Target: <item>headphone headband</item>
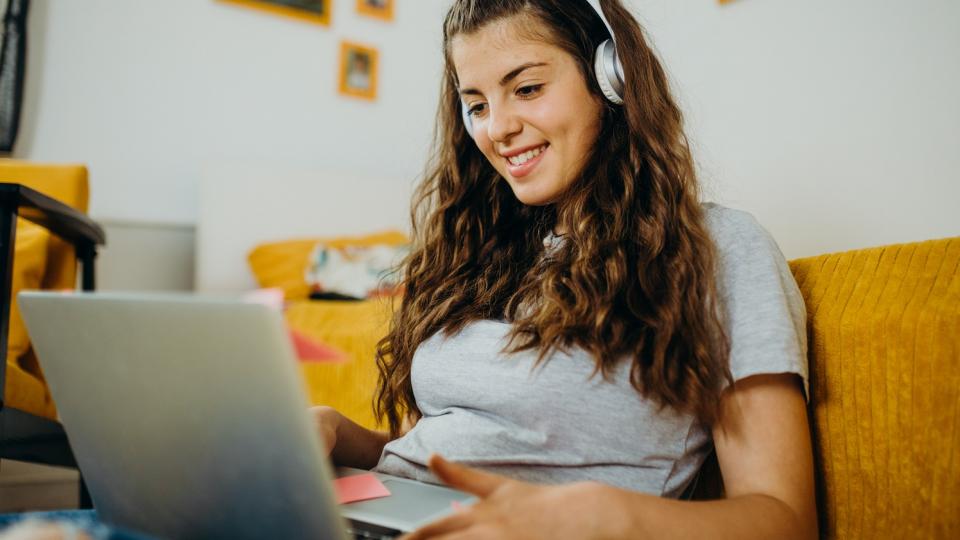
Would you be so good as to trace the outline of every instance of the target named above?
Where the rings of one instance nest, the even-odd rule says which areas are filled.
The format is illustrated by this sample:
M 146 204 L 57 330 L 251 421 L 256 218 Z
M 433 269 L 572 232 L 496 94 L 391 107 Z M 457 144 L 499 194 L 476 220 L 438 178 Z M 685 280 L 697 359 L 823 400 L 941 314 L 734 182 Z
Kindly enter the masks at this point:
M 603 12 L 600 4 L 600 0 L 586 0 L 589 5 L 593 8 L 600 18 L 606 27 L 611 38 L 616 43 L 616 37 L 611 25 L 605 16 Z

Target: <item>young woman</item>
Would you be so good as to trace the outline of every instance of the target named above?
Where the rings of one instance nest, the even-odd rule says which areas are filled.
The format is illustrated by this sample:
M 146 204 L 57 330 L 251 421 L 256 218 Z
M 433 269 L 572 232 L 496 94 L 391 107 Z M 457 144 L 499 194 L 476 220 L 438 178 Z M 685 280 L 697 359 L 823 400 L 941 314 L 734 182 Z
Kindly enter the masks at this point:
M 805 312 L 797 288 L 776 243 L 748 214 L 699 202 L 695 169 L 668 81 L 637 22 L 618 0 L 455 0 L 444 23 L 444 72 L 434 157 L 414 207 L 415 246 L 404 264 L 404 293 L 390 332 L 379 347 L 380 384 L 375 406 L 390 424 L 387 433 L 365 430 L 328 408 L 315 409 L 319 427 L 335 462 L 453 486 L 476 494 L 481 501 L 411 535 L 415 538 L 815 537 L 817 532 L 810 439 L 806 414 Z M 714 449 L 724 478 L 725 498 L 707 502 L 684 501 L 705 458 Z

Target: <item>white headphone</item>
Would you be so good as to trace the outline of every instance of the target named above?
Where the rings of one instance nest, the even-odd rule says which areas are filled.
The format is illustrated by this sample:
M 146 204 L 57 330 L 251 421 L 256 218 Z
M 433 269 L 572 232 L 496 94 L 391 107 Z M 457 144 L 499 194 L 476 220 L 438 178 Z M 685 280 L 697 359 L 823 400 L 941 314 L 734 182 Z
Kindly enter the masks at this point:
M 605 40 L 597 47 L 594 57 L 594 75 L 603 94 L 608 101 L 616 105 L 622 105 L 624 101 L 624 76 L 622 64 L 616 49 L 616 38 L 612 28 L 602 10 L 599 0 L 585 0 L 595 10 L 609 32 L 610 39 Z M 473 138 L 472 118 L 465 103 L 461 102 L 461 114 L 468 134 Z

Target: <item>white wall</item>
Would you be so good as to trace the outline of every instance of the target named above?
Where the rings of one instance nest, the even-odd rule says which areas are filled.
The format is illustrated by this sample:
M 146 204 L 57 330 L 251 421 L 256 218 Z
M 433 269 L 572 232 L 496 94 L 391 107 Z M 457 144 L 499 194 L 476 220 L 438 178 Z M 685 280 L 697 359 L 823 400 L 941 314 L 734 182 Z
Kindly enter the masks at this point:
M 637 6 L 667 64 L 681 96 L 705 182 L 719 201 L 751 211 L 772 231 L 788 257 L 897 242 L 960 235 L 960 71 L 960 3 L 955 0 L 917 0 L 910 2 L 866 0 L 739 0 L 720 9 L 710 0 L 635 0 Z
M 403 191 L 420 171 L 428 147 L 439 84 L 439 32 L 443 14 L 436 1 L 399 1 L 393 24 L 357 15 L 353 0 L 334 0 L 333 25 L 327 28 L 211 0 L 41 0 L 33 2 L 30 18 L 30 54 L 24 129 L 16 154 L 33 159 L 83 161 L 90 165 L 93 188 L 90 213 L 101 218 L 194 224 L 197 218 L 199 182 L 203 168 L 240 160 L 303 166 L 334 165 L 368 175 L 387 175 L 403 180 Z M 341 97 L 336 93 L 339 44 L 342 38 L 378 46 L 381 53 L 381 98 L 374 103 Z
M 98 290 L 111 291 L 194 291 L 195 230 L 193 226 L 150 223 L 139 221 L 135 222 L 101 221 L 107 237 L 106 246 L 100 249 L 97 258 L 96 286 Z
M 230 163 L 276 164 L 285 168 L 347 170 L 359 176 L 395 179 L 370 196 L 407 205 L 411 180 L 420 172 L 429 142 L 438 88 L 440 23 L 447 0 L 398 0 L 397 21 L 387 24 L 355 16 L 353 0 L 336 0 L 333 27 L 326 29 L 206 0 L 38 0 L 32 4 L 29 77 L 23 133 L 16 155 L 33 159 L 89 162 L 93 181 L 92 214 L 102 218 L 192 224 L 198 219 L 198 183 L 203 171 Z M 874 0 L 742 0 L 721 8 L 712 0 L 632 0 L 671 72 L 687 116 L 697 158 L 713 199 L 753 212 L 776 236 L 788 257 L 872 245 L 960 234 L 960 29 L 960 2 L 953 0 L 878 1 Z M 373 105 L 336 96 L 336 53 L 340 37 L 369 42 L 383 48 L 381 98 Z M 368 189 L 333 183 L 328 192 Z M 357 223 L 364 222 L 363 207 L 355 209 Z

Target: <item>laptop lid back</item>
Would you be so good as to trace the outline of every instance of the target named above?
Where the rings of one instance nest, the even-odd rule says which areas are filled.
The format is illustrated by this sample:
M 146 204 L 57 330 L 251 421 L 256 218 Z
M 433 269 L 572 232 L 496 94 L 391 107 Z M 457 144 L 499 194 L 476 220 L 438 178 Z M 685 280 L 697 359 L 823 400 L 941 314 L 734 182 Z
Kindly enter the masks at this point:
M 27 292 L 19 294 L 23 315 L 77 459 L 101 519 L 167 538 L 343 538 L 343 526 L 330 486 L 331 473 L 307 414 L 308 404 L 281 314 L 261 305 L 194 297 L 127 294 L 70 294 Z

